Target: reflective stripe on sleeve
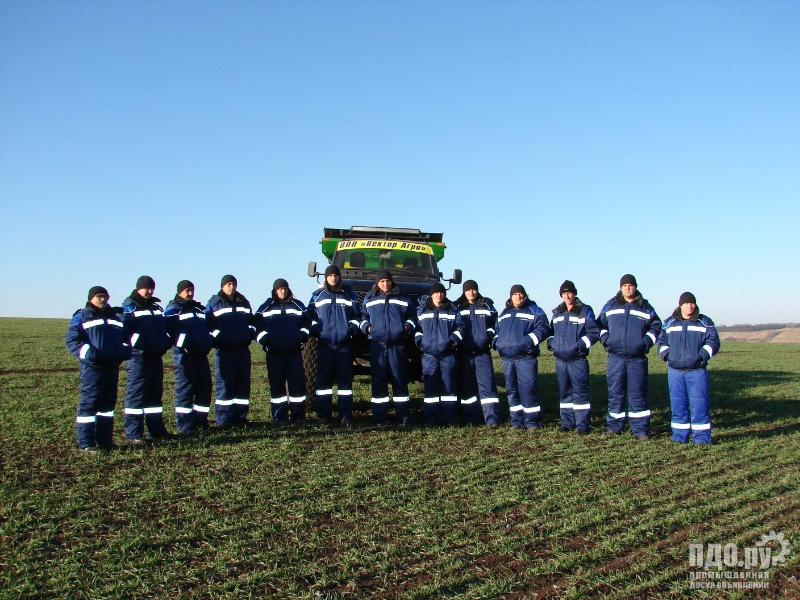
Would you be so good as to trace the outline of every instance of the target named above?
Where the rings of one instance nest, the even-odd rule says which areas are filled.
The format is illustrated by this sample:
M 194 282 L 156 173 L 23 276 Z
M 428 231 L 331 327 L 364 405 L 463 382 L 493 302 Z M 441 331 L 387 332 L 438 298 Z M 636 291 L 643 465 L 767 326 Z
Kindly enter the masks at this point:
M 588 336 L 582 336 L 581 339 L 584 343 L 585 344 L 587 349 L 589 349 L 591 345 L 591 342 Z
M 181 333 L 178 338 L 176 344 L 176 346 L 180 348 L 183 347 L 184 342 L 186 337 L 186 333 Z
M 534 345 L 538 345 L 539 344 L 539 340 L 537 336 L 533 333 L 528 334 L 528 336 L 529 337 L 530 337 L 534 343 Z
M 87 353 L 91 346 L 88 344 L 83 344 L 80 349 L 79 354 L 79 358 L 81 359 L 85 359 Z
M 653 344 L 655 344 L 657 340 L 656 339 L 655 335 L 651 332 L 649 332 L 645 335 L 651 339 Z
M 710 357 L 712 357 L 714 352 L 712 347 L 709 345 L 705 345 L 704 344 L 703 349 L 705 349 L 709 356 Z

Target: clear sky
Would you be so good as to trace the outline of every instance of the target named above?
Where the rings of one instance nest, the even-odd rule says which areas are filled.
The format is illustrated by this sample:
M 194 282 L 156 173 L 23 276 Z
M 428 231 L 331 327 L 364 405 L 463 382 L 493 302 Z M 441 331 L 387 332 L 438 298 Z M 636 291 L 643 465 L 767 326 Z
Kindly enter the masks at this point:
M 575 281 L 580 297 L 598 310 L 616 292 L 621 274 L 631 272 L 662 318 L 673 310 L 682 291 L 694 291 L 701 309 L 720 324 L 799 321 L 800 79 L 800 3 L 793 1 L 576 2 L 516 1 L 61 1 L 0 3 L 0 264 L 6 291 L 0 294 L 0 316 L 66 317 L 85 304 L 87 288 L 100 283 L 110 290 L 113 304 L 121 304 L 141 273 L 153 276 L 165 305 L 181 278 L 192 279 L 203 303 L 219 289 L 220 276 L 232 272 L 254 307 L 268 296 L 274 278 L 285 277 L 304 302 L 317 284 L 305 274 L 308 260 L 325 261 L 319 246 L 323 226 L 392 225 L 444 232 L 448 250 L 441 270 L 461 269 L 498 303 L 506 299 L 511 284 L 523 283 L 534 300 L 548 310 L 559 302 L 558 287 L 565 278 Z

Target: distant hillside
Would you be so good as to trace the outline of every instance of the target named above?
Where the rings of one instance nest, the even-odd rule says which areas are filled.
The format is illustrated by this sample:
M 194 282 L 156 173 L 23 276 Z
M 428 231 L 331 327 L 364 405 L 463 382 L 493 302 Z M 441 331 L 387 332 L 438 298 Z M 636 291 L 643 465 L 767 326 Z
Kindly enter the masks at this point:
M 767 324 L 738 324 L 730 326 L 721 325 L 717 325 L 717 329 L 721 332 L 725 331 L 730 332 L 744 332 L 767 331 L 779 329 L 794 328 L 800 328 L 800 323 L 769 323 Z
M 800 327 L 795 324 L 788 326 L 778 326 L 774 327 L 758 325 L 753 326 L 749 325 L 727 327 L 719 326 L 718 330 L 722 341 L 730 341 L 764 342 L 777 343 L 800 343 Z

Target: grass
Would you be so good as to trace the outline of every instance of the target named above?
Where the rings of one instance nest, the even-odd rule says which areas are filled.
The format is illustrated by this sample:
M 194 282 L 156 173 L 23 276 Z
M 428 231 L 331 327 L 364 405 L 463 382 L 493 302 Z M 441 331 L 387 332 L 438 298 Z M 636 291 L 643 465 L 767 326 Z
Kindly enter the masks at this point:
M 358 421 L 352 431 L 314 426 L 288 430 L 269 425 L 268 391 L 262 354 L 253 350 L 253 417 L 265 426 L 211 432 L 204 437 L 137 450 L 123 445 L 121 392 L 115 433 L 122 450 L 88 458 L 74 450 L 74 418 L 78 395 L 77 361 L 64 349 L 65 320 L 0 319 L 0 598 L 133 598 L 180 597 L 377 598 L 682 597 L 689 594 L 689 543 L 719 542 L 750 546 L 772 529 L 793 541 L 789 561 L 772 569 L 770 587 L 757 593 L 763 597 L 797 597 L 800 592 L 800 345 L 727 343 L 710 368 L 714 444 L 706 448 L 671 444 L 665 364 L 651 361 L 650 384 L 654 439 L 642 444 L 628 435 L 610 438 L 601 435 L 605 402 L 604 352 L 593 349 L 591 356 L 592 435 L 581 437 L 559 433 L 557 387 L 552 356 L 541 357 L 539 376 L 546 428 L 535 433 L 479 428 L 375 430 L 368 420 L 369 379 L 360 374 L 354 386 Z M 165 404 L 171 427 L 172 370 L 166 370 Z M 421 389 L 416 384 L 411 391 L 420 415 Z M 695 591 L 697 597 L 719 597 L 721 592 Z

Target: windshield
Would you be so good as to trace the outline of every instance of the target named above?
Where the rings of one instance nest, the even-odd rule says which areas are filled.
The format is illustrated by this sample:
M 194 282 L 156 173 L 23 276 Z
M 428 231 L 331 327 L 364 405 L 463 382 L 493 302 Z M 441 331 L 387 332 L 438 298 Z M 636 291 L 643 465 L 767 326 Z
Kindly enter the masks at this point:
M 353 270 L 368 269 L 388 269 L 399 274 L 406 273 L 417 276 L 422 275 L 437 277 L 438 273 L 433 253 L 427 244 L 422 244 L 384 240 L 346 240 L 339 243 L 337 250 L 334 256 L 333 263 L 343 269 Z

